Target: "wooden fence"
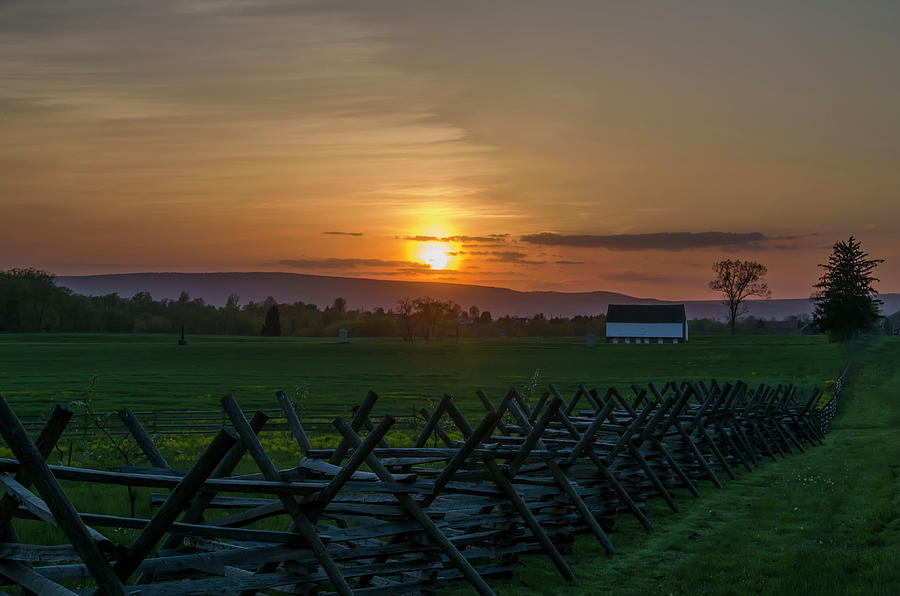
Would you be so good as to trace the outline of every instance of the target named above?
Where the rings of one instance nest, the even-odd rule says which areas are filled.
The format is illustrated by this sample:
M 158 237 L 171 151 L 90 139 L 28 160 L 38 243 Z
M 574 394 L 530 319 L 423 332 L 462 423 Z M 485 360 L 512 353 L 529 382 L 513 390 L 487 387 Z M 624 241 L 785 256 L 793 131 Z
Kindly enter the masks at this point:
M 832 389 L 832 394 L 828 401 L 818 409 L 813 415 L 817 418 L 816 423 L 826 434 L 830 428 L 831 422 L 837 412 L 839 395 L 841 393 L 853 366 L 852 362 L 847 364 L 841 375 L 836 380 Z
M 480 594 L 494 594 L 485 577 L 514 573 L 524 552 L 548 556 L 564 581 L 575 578 L 565 559 L 577 532 L 592 534 L 610 556 L 616 549 L 607 532 L 617 515 L 634 516 L 648 532 L 654 528 L 644 509 L 648 499 L 660 498 L 675 512 L 683 490 L 698 498 L 702 479 L 721 489 L 720 480 L 818 444 L 825 438 L 815 408 L 823 393 L 816 388 L 800 396 L 793 385 L 748 387 L 744 384 L 711 381 L 632 386 L 628 397 L 613 387 L 602 391 L 581 386 L 566 400 L 552 384 L 536 403 L 530 403 L 513 388 L 499 399 L 477 392 L 486 413 L 474 424 L 464 417 L 453 398 L 445 395 L 433 412 L 421 412 L 424 422 L 412 447 L 392 447 L 384 438 L 395 423 L 393 416 L 371 419 L 378 395 L 370 392 L 349 419 L 335 418 L 332 425 L 342 439 L 334 449 L 313 449 L 305 427 L 285 394 L 278 395 L 281 412 L 303 458 L 295 468 L 277 470 L 258 437 L 268 426 L 269 415 L 259 410 L 248 419 L 232 395 L 221 400 L 230 427 L 221 429 L 188 471 L 178 471 L 169 464 L 136 414 L 124 408 L 119 416 L 147 458 L 147 467 L 114 472 L 46 464 L 45 460 L 73 416 L 68 407 L 58 405 L 34 440 L 0 396 L 0 432 L 16 459 L 0 459 L 0 526 L 5 536 L 0 548 L 0 580 L 36 594 L 138 594 L 142 595 L 291 593 L 395 594 L 435 590 L 453 580 L 466 581 Z M 153 516 L 146 519 L 75 510 L 59 481 L 87 482 L 100 491 L 123 486 L 152 488 Z M 60 529 L 66 543 L 46 546 L 19 542 L 10 521 L 15 517 L 34 520 Z M 134 529 L 131 543 L 115 543 L 97 529 Z M 247 454 L 259 472 L 237 475 L 233 470 Z
M 149 435 L 180 435 L 203 434 L 214 435 L 223 429 L 233 429 L 228 416 L 221 410 L 135 410 L 132 414 L 139 418 Z M 128 428 L 121 420 L 117 412 L 102 411 L 98 412 L 82 412 L 73 413 L 64 431 L 64 438 L 89 438 L 105 432 L 118 436 L 131 434 Z M 303 426 L 310 431 L 334 432 L 333 421 L 335 417 L 347 414 L 346 409 L 317 407 L 315 410 L 302 410 Z M 425 423 L 420 414 L 413 408 L 381 411 L 372 415 L 374 421 L 388 414 L 395 419 L 395 428 L 418 429 Z M 286 417 L 281 409 L 265 409 L 259 410 L 268 415 L 267 430 L 290 431 Z M 38 432 L 46 421 L 32 418 L 20 420 L 28 432 Z M 97 421 L 105 428 L 102 432 Z M 254 411 L 247 411 L 251 416 Z

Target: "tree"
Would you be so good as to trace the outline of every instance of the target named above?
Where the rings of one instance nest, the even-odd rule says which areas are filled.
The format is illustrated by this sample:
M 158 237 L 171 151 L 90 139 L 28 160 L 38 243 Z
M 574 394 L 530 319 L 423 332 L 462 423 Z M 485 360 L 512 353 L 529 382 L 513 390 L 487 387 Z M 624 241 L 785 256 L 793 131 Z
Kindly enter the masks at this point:
M 827 264 L 819 264 L 825 271 L 815 286 L 818 290 L 813 299 L 816 303 L 814 318 L 819 329 L 827 332 L 833 337 L 846 341 L 858 332 L 872 327 L 879 318 L 878 306 L 882 302 L 876 298 L 878 293 L 871 284 L 878 281 L 872 274 L 876 266 L 884 261 L 880 259 L 869 259 L 868 254 L 861 249 L 861 243 L 852 236 L 846 242 L 840 241 L 835 243 Z
M 417 310 L 416 313 L 423 326 L 423 334 L 426 341 L 435 338 L 438 326 L 448 309 L 449 303 L 445 303 L 437 299 L 433 299 L 429 297 L 421 297 L 413 300 Z
M 413 341 L 414 335 L 414 315 L 416 306 L 414 300 L 408 297 L 405 297 L 398 300 L 398 314 L 403 324 L 404 334 L 404 339 L 408 341 Z
M 727 259 L 714 263 L 713 268 L 716 274 L 716 278 L 709 282 L 710 289 L 721 293 L 723 297 L 723 304 L 727 305 L 731 334 L 735 334 L 736 322 L 738 316 L 745 313 L 747 309 L 744 303 L 750 296 L 770 297 L 771 293 L 763 277 L 767 274 L 767 268 L 758 262 Z
M 276 337 L 281 335 L 281 327 L 279 310 L 277 304 L 274 304 L 267 310 L 264 324 L 261 330 L 261 336 L 271 336 Z
M 33 268 L 14 268 L 4 272 L 1 286 L 5 307 L 10 310 L 9 318 L 14 320 L 14 330 L 26 330 L 41 331 L 45 329 L 46 316 L 52 303 L 62 292 L 55 284 L 55 276 L 51 273 Z

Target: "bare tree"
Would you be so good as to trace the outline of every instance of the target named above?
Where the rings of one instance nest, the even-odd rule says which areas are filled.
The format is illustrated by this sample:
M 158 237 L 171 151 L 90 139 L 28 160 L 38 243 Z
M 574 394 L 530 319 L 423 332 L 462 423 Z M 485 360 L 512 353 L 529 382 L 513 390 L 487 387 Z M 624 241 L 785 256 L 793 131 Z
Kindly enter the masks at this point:
M 716 277 L 709 284 L 710 289 L 721 293 L 723 297 L 723 303 L 728 307 L 729 321 L 731 333 L 735 334 L 737 317 L 746 312 L 747 308 L 744 303 L 747 298 L 754 296 L 768 298 L 772 295 L 764 278 L 767 273 L 767 268 L 758 262 L 726 259 L 712 264 Z
M 398 300 L 398 315 L 403 323 L 405 335 L 404 339 L 408 341 L 413 341 L 414 335 L 414 317 L 416 306 L 414 300 L 408 297 L 405 297 Z

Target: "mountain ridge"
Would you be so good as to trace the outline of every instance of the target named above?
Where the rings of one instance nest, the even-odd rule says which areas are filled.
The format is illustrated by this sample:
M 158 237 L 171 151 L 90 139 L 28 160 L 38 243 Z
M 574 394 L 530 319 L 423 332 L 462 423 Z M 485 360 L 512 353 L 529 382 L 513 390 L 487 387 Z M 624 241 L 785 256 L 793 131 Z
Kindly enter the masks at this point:
M 426 296 L 442 300 L 453 300 L 465 308 L 473 305 L 497 315 L 532 316 L 540 312 L 549 317 L 604 314 L 609 303 L 628 304 L 684 304 L 689 318 L 725 318 L 725 309 L 719 300 L 688 300 L 678 301 L 636 297 L 608 291 L 574 292 L 544 291 L 522 291 L 499 287 L 441 282 L 426 282 L 354 278 L 278 272 L 221 272 L 199 273 L 159 272 L 70 276 L 57 276 L 57 283 L 80 294 L 99 295 L 114 293 L 128 297 L 143 291 L 149 292 L 155 299 L 177 299 L 183 290 L 193 298 L 202 298 L 207 302 L 221 307 L 232 293 L 239 295 L 242 303 L 263 301 L 270 295 L 280 302 L 292 303 L 298 301 L 323 307 L 332 304 L 335 298 L 343 297 L 351 309 L 394 308 L 400 298 Z M 809 298 L 748 300 L 749 314 L 764 319 L 776 319 L 812 313 L 813 307 Z M 900 294 L 886 294 L 879 297 L 884 301 L 883 311 L 889 313 L 900 311 Z

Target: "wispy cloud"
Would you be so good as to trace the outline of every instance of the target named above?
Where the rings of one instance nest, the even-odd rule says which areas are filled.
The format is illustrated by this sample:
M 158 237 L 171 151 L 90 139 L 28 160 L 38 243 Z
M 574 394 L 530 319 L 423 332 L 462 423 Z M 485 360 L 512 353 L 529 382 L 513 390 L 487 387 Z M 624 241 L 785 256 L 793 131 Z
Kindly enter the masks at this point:
M 517 251 L 470 251 L 466 254 L 473 255 L 489 257 L 484 259 L 489 262 L 494 262 L 536 265 L 545 264 L 547 261 L 539 260 L 533 260 L 526 258 L 530 256 L 525 253 Z
M 365 234 L 361 232 L 356 232 L 334 231 L 326 231 L 322 233 L 325 235 L 343 236 L 360 237 Z
M 599 275 L 600 278 L 608 281 L 631 282 L 667 283 L 679 281 L 677 278 L 636 271 L 623 271 L 619 272 L 606 273 Z
M 521 236 L 521 242 L 544 246 L 560 246 L 584 248 L 602 248 L 612 250 L 636 251 L 643 250 L 682 250 L 694 248 L 719 247 L 739 247 L 762 248 L 762 243 L 767 240 L 766 236 L 758 232 L 743 233 L 725 232 L 673 232 L 638 234 L 600 235 L 579 235 L 545 232 Z
M 418 274 L 427 275 L 461 274 L 460 271 L 453 269 L 433 269 L 429 264 L 417 263 L 410 263 L 397 270 L 401 273 L 420 275 Z
M 424 235 L 408 236 L 402 237 L 405 240 L 420 242 L 437 242 L 458 243 L 473 242 L 493 244 L 493 243 L 500 244 L 505 243 L 510 234 L 491 234 L 486 236 L 475 236 L 463 235 L 447 236 L 443 237 L 439 236 L 430 236 Z
M 302 269 L 331 269 L 350 270 L 362 267 L 416 267 L 422 264 L 409 261 L 357 258 L 333 258 L 311 259 L 286 259 L 278 261 L 274 264 L 287 266 Z

